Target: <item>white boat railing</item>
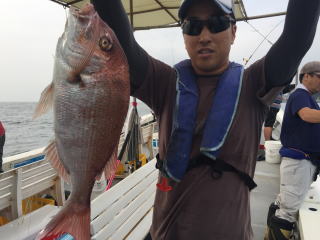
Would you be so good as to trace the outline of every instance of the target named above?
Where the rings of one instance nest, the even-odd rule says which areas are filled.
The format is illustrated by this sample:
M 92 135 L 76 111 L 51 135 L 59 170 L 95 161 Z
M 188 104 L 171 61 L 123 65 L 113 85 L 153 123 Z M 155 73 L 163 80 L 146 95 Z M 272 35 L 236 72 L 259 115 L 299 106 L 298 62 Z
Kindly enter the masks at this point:
M 102 193 L 91 201 L 91 221 L 90 226 L 91 236 L 91 240 L 103 240 L 107 239 L 112 240 L 143 240 L 148 233 L 152 222 L 153 205 L 156 189 L 156 184 L 158 176 L 158 171 L 155 166 L 157 160 L 153 159 L 110 189 Z M 34 239 L 37 234 L 60 209 L 56 206 L 47 205 L 33 212 L 0 227 L 0 233 L 1 239 L 12 240 L 21 239 L 25 240 Z
M 50 164 L 45 158 L 44 160 L 43 147 L 35 150 L 9 157 L 4 159 L 4 166 L 5 172 L 0 175 L 0 213 L 4 211 L 10 212 L 8 219 L 12 220 L 22 216 L 22 200 L 34 195 L 47 193 L 54 197 L 58 205 L 63 205 L 64 199 L 64 184 Z M 141 118 L 141 129 L 143 137 L 143 144 L 150 148 L 148 159 L 154 159 L 152 148 L 152 138 L 157 124 L 152 114 Z M 122 134 L 119 143 L 119 152 L 126 137 Z
M 320 211 L 320 182 L 319 175 L 317 181 L 312 184 L 308 193 L 299 211 L 298 228 L 299 228 L 300 238 L 302 240 L 318 240 L 319 238 L 319 233 Z
M 44 157 L 43 150 L 46 148 L 44 147 L 33 150 L 4 158 L 3 161 L 3 169 L 6 171 L 26 165 L 44 159 Z
M 3 212 L 8 220 L 12 220 L 20 217 L 23 215 L 22 206 L 22 200 L 40 193 L 47 193 L 55 197 L 55 199 L 58 205 L 63 205 L 64 201 L 64 184 L 51 165 L 47 160 L 41 160 L 30 164 L 26 165 L 0 174 L 0 212 Z
M 24 166 L 40 160 L 44 159 L 44 155 L 43 150 L 46 148 L 44 147 L 22 153 L 16 155 L 3 158 L 3 167 L 4 171 L 8 171 L 8 170 Z M 141 116 L 140 119 L 140 123 L 142 130 L 143 135 L 144 143 L 148 143 L 149 140 L 150 142 L 150 135 L 152 138 L 152 132 L 154 132 L 157 125 L 156 120 L 153 114 L 146 114 L 148 115 Z M 119 152 L 125 139 L 124 133 L 122 133 L 120 137 L 119 144 Z M 149 157 L 153 159 L 153 156 Z

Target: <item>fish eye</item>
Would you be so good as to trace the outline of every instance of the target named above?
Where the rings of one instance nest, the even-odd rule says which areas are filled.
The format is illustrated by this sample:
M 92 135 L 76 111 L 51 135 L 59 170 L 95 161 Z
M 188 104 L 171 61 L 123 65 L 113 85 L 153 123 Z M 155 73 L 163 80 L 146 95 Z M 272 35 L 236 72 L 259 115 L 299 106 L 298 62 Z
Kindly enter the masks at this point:
M 111 39 L 107 34 L 106 36 L 102 36 L 99 40 L 99 44 L 100 48 L 104 51 L 109 51 L 111 49 L 113 44 Z

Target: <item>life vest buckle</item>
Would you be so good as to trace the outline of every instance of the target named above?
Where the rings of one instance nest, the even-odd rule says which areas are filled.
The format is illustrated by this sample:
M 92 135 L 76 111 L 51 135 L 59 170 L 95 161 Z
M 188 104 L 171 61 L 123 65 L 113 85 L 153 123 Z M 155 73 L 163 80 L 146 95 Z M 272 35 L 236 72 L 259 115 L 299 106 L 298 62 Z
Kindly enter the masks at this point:
M 156 185 L 159 190 L 164 192 L 168 192 L 172 190 L 172 186 L 169 186 L 168 183 L 168 179 L 166 177 L 162 176 L 161 175 L 160 181 L 161 182 L 156 184 Z

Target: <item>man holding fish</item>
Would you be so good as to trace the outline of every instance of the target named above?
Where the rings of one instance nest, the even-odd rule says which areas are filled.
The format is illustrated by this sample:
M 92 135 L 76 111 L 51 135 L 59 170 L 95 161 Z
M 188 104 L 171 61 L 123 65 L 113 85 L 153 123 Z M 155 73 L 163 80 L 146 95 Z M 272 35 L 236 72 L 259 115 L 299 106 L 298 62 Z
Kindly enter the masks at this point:
M 282 89 L 293 77 L 300 62 L 312 43 L 319 16 L 320 2 L 316 0 L 306 2 L 302 0 L 290 0 L 289 4 L 284 31 L 278 40 L 264 57 L 244 70 L 242 66 L 229 61 L 229 51 L 235 38 L 236 28 L 232 10 L 233 4 L 231 0 L 200 0 L 196 1 L 188 0 L 183 1 L 179 12 L 186 49 L 191 59 L 179 63 L 173 68 L 149 56 L 135 41 L 126 15 L 120 1 L 93 0 L 95 7 L 99 14 L 114 30 L 127 56 L 130 68 L 131 94 L 145 102 L 157 115 L 159 122 L 159 157 L 158 162 L 161 172 L 156 196 L 151 234 L 151 239 L 219 239 L 223 240 L 234 239 L 253 239 L 250 218 L 249 191 L 254 185 L 252 179 L 255 167 L 255 158 L 262 124 L 267 107 Z M 165 186 L 167 180 L 170 187 Z
M 301 60 L 312 44 L 319 17 L 320 0 L 289 0 L 284 30 L 281 36 L 264 57 L 245 69 L 240 65 L 229 61 L 229 52 L 235 38 L 237 27 L 234 17 L 232 0 L 183 0 L 179 12 L 185 46 L 190 58 L 177 64 L 173 68 L 149 56 L 136 42 L 127 16 L 120 0 L 92 0 L 94 6 L 100 16 L 114 31 L 123 49 L 128 61 L 130 72 L 130 94 L 144 101 L 155 113 L 159 122 L 159 153 L 157 166 L 161 170 L 154 207 L 154 214 L 149 238 L 156 240 L 210 240 L 254 240 L 250 217 L 250 190 L 256 186 L 252 179 L 254 173 L 261 130 L 267 108 L 280 91 L 291 81 Z M 88 76 L 95 71 L 94 62 L 98 61 L 98 70 L 103 68 L 99 59 L 99 54 L 94 52 L 94 45 L 89 43 L 74 51 L 77 53 L 85 51 L 88 56 L 78 63 L 73 57 L 66 60 L 73 70 L 68 74 L 67 81 L 78 85 L 80 89 L 86 89 Z M 87 235 L 75 239 L 89 239 L 86 225 L 88 220 L 75 224 L 76 216 L 73 220 L 61 221 L 66 217 L 60 214 L 60 218 L 51 222 L 44 232 L 52 235 L 81 229 Z M 87 197 L 94 178 L 105 163 L 102 159 L 90 176 L 90 185 L 83 201 L 68 202 L 73 213 L 79 206 L 87 215 L 88 211 Z M 48 148 L 51 157 L 57 157 L 55 147 L 62 148 L 61 140 L 67 142 L 71 153 L 74 145 L 61 130 L 55 132 L 60 135 L 59 140 Z M 110 38 L 98 41 L 101 46 L 109 46 Z M 94 26 L 89 36 L 100 36 Z M 72 163 L 65 172 L 70 172 L 78 164 Z M 83 30 L 78 33 L 86 40 L 88 33 Z M 79 187 L 74 196 L 79 197 L 81 192 Z M 74 182 L 79 185 L 75 174 L 70 174 L 74 176 Z M 85 15 L 86 10 L 81 10 L 79 15 Z M 114 146 L 115 140 L 109 140 L 110 145 Z M 108 76 L 99 75 L 101 80 Z M 51 97 L 43 97 L 44 102 Z M 63 106 L 61 101 L 55 106 Z M 123 93 L 119 91 L 113 97 Z M 63 158 L 72 158 L 71 154 Z M 91 65 L 89 70 L 84 66 Z M 66 45 L 62 38 L 62 46 Z M 112 90 L 117 89 L 115 83 Z M 68 224 L 74 227 L 66 228 Z M 72 25 L 68 30 L 72 32 Z M 75 90 L 70 86 L 70 91 Z
M 254 173 L 261 130 L 267 108 L 282 89 L 289 83 L 296 72 L 301 60 L 312 44 L 319 17 L 320 7 L 320 0 L 289 0 L 284 29 L 281 36 L 264 57 L 245 69 L 240 65 L 229 61 L 229 52 L 235 38 L 237 28 L 233 13 L 233 0 L 183 0 L 179 11 L 179 15 L 185 46 L 190 58 L 177 64 L 173 68 L 149 56 L 135 41 L 127 16 L 120 0 L 92 0 L 94 5 L 101 18 L 108 23 L 115 32 L 126 54 L 130 69 L 131 94 L 145 102 L 155 113 L 159 122 L 159 149 L 158 166 L 161 170 L 154 207 L 154 213 L 150 233 L 153 240 L 192 240 L 196 239 L 235 240 L 254 240 L 250 217 L 250 191 L 255 185 L 252 179 Z

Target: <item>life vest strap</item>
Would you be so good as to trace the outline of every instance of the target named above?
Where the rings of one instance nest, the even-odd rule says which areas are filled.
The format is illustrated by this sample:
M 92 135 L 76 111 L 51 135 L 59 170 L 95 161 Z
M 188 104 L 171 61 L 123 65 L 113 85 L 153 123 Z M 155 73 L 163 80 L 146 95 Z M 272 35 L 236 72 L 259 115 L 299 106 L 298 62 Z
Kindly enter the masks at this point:
M 250 191 L 256 187 L 257 185 L 251 177 L 247 174 L 237 169 L 231 165 L 220 159 L 213 160 L 206 156 L 202 154 L 198 155 L 200 156 L 190 159 L 189 164 L 187 170 L 188 171 L 194 168 L 198 167 L 202 165 L 210 165 L 210 166 L 212 170 L 211 175 L 213 179 L 218 179 L 222 177 L 224 171 L 225 172 L 232 172 L 236 173 L 239 177 L 246 185 L 249 189 L 249 191 Z M 157 159 L 156 168 L 160 170 L 164 176 L 167 176 L 163 168 L 163 162 L 164 161 L 159 158 L 159 154 L 158 153 L 156 157 Z
M 200 155 L 194 158 L 190 159 L 188 170 L 203 165 L 208 165 L 211 167 L 212 171 L 211 175 L 214 179 L 218 179 L 222 177 L 224 171 L 225 172 L 232 172 L 236 173 L 239 177 L 246 185 L 249 189 L 250 191 L 256 187 L 257 187 L 257 185 L 251 177 L 247 174 L 237 169 L 231 165 L 227 163 L 221 159 L 217 158 L 219 159 L 214 160 L 202 154 L 200 154 Z

